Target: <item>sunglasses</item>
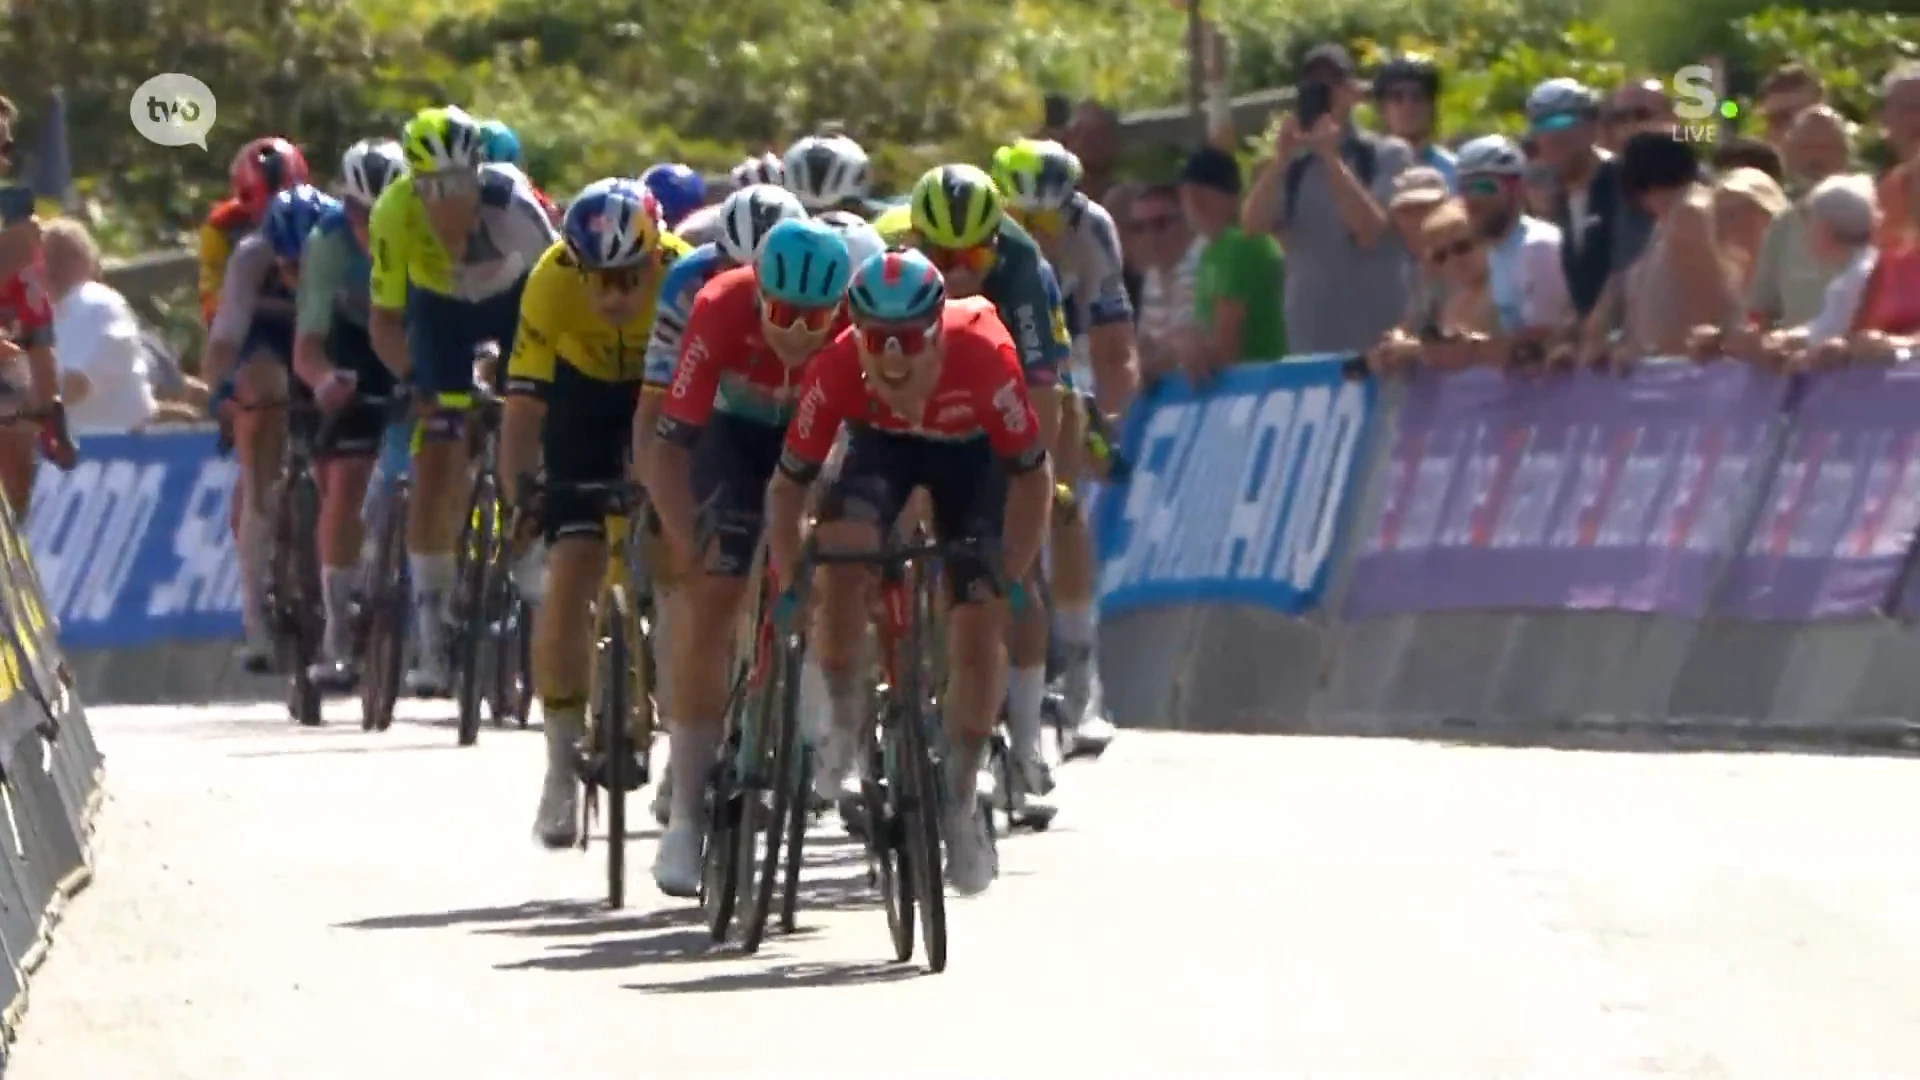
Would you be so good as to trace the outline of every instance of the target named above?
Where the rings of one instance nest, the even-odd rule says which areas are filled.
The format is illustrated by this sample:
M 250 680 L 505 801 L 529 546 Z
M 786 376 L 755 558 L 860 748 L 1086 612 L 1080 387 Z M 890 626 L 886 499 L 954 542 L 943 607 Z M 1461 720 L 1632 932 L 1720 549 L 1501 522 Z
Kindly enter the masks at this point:
M 649 278 L 649 266 L 632 266 L 604 269 L 582 269 L 592 288 L 604 293 L 631 293 L 640 289 Z
M 472 194 L 478 191 L 479 177 L 477 170 L 453 169 L 431 173 L 417 174 L 414 178 L 416 190 L 423 199 L 434 200 Z
M 1461 189 L 1463 194 L 1470 195 L 1488 196 L 1501 194 L 1505 188 L 1504 184 L 1498 177 L 1486 176 L 1462 178 Z
M 1050 237 L 1060 235 L 1064 230 L 1065 222 L 1063 213 L 1055 208 L 1043 210 L 1012 210 L 1012 217 L 1031 233 Z
M 1387 90 L 1380 95 L 1380 99 L 1384 102 L 1408 102 L 1425 103 L 1428 99 L 1424 91 L 1417 86 L 1403 86 Z
M 761 314 L 769 325 L 777 329 L 790 331 L 798 329 L 814 332 L 821 332 L 831 328 L 838 311 L 838 304 L 823 307 L 798 305 L 769 297 L 761 296 Z
M 963 249 L 949 249 L 928 245 L 922 249 L 932 263 L 944 273 L 957 269 L 963 269 L 978 274 L 984 274 L 992 268 L 997 258 L 995 244 L 990 240 L 986 243 Z
M 1178 216 L 1170 213 L 1133 219 L 1132 228 L 1136 231 L 1144 233 L 1157 233 L 1173 228 L 1179 221 Z
M 1472 237 L 1461 237 L 1450 243 L 1436 244 L 1429 252 L 1429 259 L 1437 266 L 1470 253 L 1479 245 Z
M 937 319 L 929 322 L 910 324 L 876 323 L 857 326 L 856 330 L 861 349 L 872 356 L 893 353 L 901 355 L 916 355 L 926 350 L 938 335 L 940 323 Z

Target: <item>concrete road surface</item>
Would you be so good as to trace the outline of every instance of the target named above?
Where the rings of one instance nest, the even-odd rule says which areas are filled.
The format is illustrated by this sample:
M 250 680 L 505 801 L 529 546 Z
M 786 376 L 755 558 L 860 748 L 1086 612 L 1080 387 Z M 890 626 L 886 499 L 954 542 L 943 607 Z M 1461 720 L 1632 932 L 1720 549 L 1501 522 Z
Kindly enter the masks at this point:
M 488 729 L 477 749 L 458 750 L 446 723 L 402 723 L 376 737 L 349 723 L 298 731 L 269 709 L 97 710 L 109 770 L 96 885 L 78 900 L 32 993 L 14 1080 L 564 1078 L 736 1075 L 1262 1075 L 1819 1077 L 1920 1076 L 1920 763 L 1894 759 L 1490 749 L 1392 742 L 1126 733 L 1102 762 L 1067 769 L 1057 828 L 1003 847 L 1003 877 L 985 897 L 952 903 L 952 968 L 940 977 L 888 963 L 886 933 L 853 850 L 829 827 L 818 829 L 802 932 L 749 959 L 710 944 L 687 905 L 658 897 L 647 875 L 653 837 L 641 840 L 628 912 L 601 910 L 601 858 L 539 851 L 529 838 L 541 736 Z

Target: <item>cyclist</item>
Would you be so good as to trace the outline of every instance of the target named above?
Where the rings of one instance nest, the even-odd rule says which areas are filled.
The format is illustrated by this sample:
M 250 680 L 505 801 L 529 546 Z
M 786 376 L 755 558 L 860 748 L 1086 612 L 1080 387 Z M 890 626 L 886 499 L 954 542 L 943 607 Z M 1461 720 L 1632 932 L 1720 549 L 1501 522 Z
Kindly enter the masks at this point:
M 670 769 L 682 778 L 706 776 L 724 734 L 730 647 L 760 535 L 766 492 L 778 459 L 803 365 L 831 339 L 853 267 L 841 236 L 818 222 L 785 220 L 771 228 L 754 264 L 727 271 L 702 289 L 689 320 L 677 369 L 660 422 L 650 484 L 666 537 L 689 576 L 679 593 L 672 663 L 676 724 L 670 733 Z M 671 797 L 671 815 L 653 867 L 656 883 L 668 896 L 691 897 L 699 894 L 705 826 L 705 784 L 683 781 Z M 716 530 L 713 548 L 701 552 L 696 539 L 702 513 Z
M 849 442 L 838 475 L 825 491 L 816 537 L 823 546 L 839 549 L 878 546 L 916 487 L 928 489 L 934 531 L 941 541 L 978 541 L 988 558 L 952 557 L 942 567 L 951 602 L 946 625 L 950 677 L 941 702 L 953 751 L 949 803 L 943 820 L 949 882 L 964 895 L 987 888 L 996 872 L 986 817 L 975 810 L 978 779 L 1005 686 L 1003 583 L 1026 577 L 1041 549 L 1052 491 L 1051 471 L 1014 343 L 989 301 L 947 300 L 941 274 L 926 256 L 913 251 L 886 251 L 858 267 L 847 295 L 852 328 L 810 362 L 767 501 L 768 551 L 781 583 L 791 583 L 799 556 L 802 509 L 843 422 L 850 427 Z M 821 620 L 810 642 L 830 691 L 831 734 L 820 751 L 819 768 L 845 776 L 853 767 L 860 723 L 869 722 L 857 661 L 867 622 L 872 575 L 852 566 L 830 566 L 821 572 Z
M 1098 752 L 1111 742 L 1114 730 L 1098 708 L 1094 664 L 1093 553 L 1084 510 L 1073 487 L 1086 478 L 1084 446 L 1088 423 L 1080 390 L 1091 391 L 1102 416 L 1118 418 L 1125 411 L 1138 387 L 1138 361 L 1118 233 L 1108 212 L 1077 189 L 1083 173 L 1078 158 L 1057 142 L 1027 139 L 1000 148 L 993 157 L 995 183 L 1006 198 L 1009 213 L 1032 234 L 1060 278 L 1073 357 L 1063 387 L 1060 431 L 1053 448 L 1062 497 L 1057 500 L 1049 548 L 1054 628 L 1065 653 L 1062 697 L 1072 724 L 1074 748 Z M 1010 678 L 1009 718 L 1023 755 L 1038 764 L 1040 712 L 1045 693 L 1044 640 L 1028 667 L 1017 664 Z
M 784 184 L 797 195 L 810 212 L 819 213 L 831 210 L 848 210 L 865 215 L 869 212 L 871 178 L 868 154 L 858 143 L 843 134 L 805 136 L 795 142 L 785 153 L 782 168 Z
M 326 444 L 315 448 L 321 494 L 317 543 L 326 625 L 321 657 L 309 670 L 310 679 L 325 691 L 345 691 L 356 680 L 349 637 L 363 541 L 362 506 L 386 426 L 386 411 L 361 399 L 391 397 L 396 380 L 375 354 L 368 332 L 370 258 L 366 244 L 370 210 L 383 190 L 406 170 L 405 158 L 397 141 L 368 139 L 352 145 L 343 156 L 341 170 L 345 200 L 322 214 L 299 255 L 298 309 L 293 368 L 325 413 L 335 414 Z M 296 222 L 278 222 L 279 201 L 267 229 L 277 237 Z
M 769 151 L 757 156 L 750 156 L 730 171 L 729 176 L 735 191 L 757 184 L 784 184 L 785 178 L 784 161 Z
M 387 185 L 370 213 L 370 337 L 382 363 L 421 392 L 422 442 L 414 461 L 415 484 L 406 527 L 419 659 L 405 679 L 410 693 L 443 696 L 448 686 L 444 610 L 455 581 L 455 545 L 466 514 L 464 410 L 474 386 L 474 356 L 479 345 L 493 341 L 510 351 L 519 317 L 521 293 L 531 270 L 555 241 L 555 229 L 525 180 L 494 165 L 483 165 L 478 122 L 460 108 L 450 106 L 425 109 L 406 124 L 400 142 L 410 172 Z
M 873 226 L 858 214 L 847 211 L 829 211 L 817 216 L 816 220 L 828 226 L 841 236 L 855 265 L 860 265 L 868 258 L 885 250 L 887 245 Z
M 718 240 L 701 246 L 672 266 L 664 282 L 648 352 L 646 384 L 635 429 L 635 458 L 642 477 L 650 477 L 653 437 L 681 351 L 681 343 L 697 294 L 716 276 L 734 268 L 751 265 L 770 231 L 783 220 L 805 220 L 806 212 L 792 193 L 774 185 L 753 185 L 733 192 L 720 204 Z M 651 811 L 664 827 L 670 820 L 673 769 L 671 760 L 655 788 Z M 664 624 L 657 640 L 671 640 L 665 628 L 674 622 L 673 604 L 663 606 Z
M 517 339 L 509 359 L 499 467 L 515 505 L 527 505 L 529 493 L 519 487 L 539 462 L 550 480 L 579 483 L 623 480 L 661 280 L 671 264 L 689 250 L 663 228 L 656 200 L 637 180 L 607 178 L 589 185 L 568 205 L 560 239 L 543 254 L 525 284 Z M 543 705 L 548 755 L 534 832 L 550 848 L 565 848 L 578 839 L 575 749 L 584 732 L 592 656 L 593 610 L 607 567 L 606 527 L 596 500 L 551 490 L 539 499 L 538 525 L 546 547 L 543 574 L 519 575 L 521 588 L 536 605 L 533 650 L 535 688 Z
M 241 472 L 239 542 L 243 605 L 242 666 L 261 674 L 271 669 L 272 651 L 264 611 L 264 585 L 272 541 L 272 493 L 278 480 L 288 427 L 284 405 L 290 401 L 288 371 L 293 352 L 299 249 L 287 231 L 276 236 L 263 228 L 246 236 L 235 250 L 224 277 L 221 298 L 210 330 L 202 370 L 213 391 L 209 406 L 230 423 Z M 309 228 L 330 200 L 319 190 L 303 184 L 275 194 L 270 206 L 284 204 L 287 222 L 312 209 Z
M 482 159 L 515 175 L 527 184 L 554 224 L 559 224 L 561 210 L 524 172 L 521 144 L 511 127 L 496 119 L 481 122 Z
M 706 203 L 706 184 L 700 173 L 689 166 L 681 163 L 663 163 L 649 167 L 640 178 L 643 185 L 656 197 L 666 229 L 675 230 L 691 214 Z
M 228 262 L 242 239 L 257 229 L 272 197 L 284 189 L 309 182 L 308 167 L 298 147 L 281 137 L 264 137 L 253 140 L 241 149 L 230 165 L 230 196 L 213 207 L 199 230 L 199 294 L 204 324 L 211 326 L 219 303 Z

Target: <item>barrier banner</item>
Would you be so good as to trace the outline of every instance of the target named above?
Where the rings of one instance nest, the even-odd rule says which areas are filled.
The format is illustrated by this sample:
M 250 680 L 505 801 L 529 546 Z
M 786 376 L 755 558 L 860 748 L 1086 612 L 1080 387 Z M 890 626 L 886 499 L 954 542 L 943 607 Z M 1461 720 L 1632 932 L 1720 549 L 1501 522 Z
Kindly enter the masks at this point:
M 1920 367 L 1856 367 L 1811 377 L 1793 417 L 1779 465 L 1763 501 L 1760 516 L 1742 551 L 1732 560 L 1714 613 L 1755 620 L 1854 618 L 1892 609 L 1920 519 Z
M 181 431 L 121 436 L 87 436 L 83 461 L 70 473 L 43 464 L 37 476 L 26 530 L 49 612 L 58 620 L 60 644 L 67 650 L 135 647 L 163 642 L 236 639 L 240 636 L 240 578 L 229 518 L 238 462 L 215 455 L 215 435 L 209 431 Z
M 1345 614 L 1355 617 L 1462 610 L 1603 610 L 1700 616 L 1707 604 L 1713 575 L 1738 544 L 1739 499 L 1767 463 L 1760 449 L 1786 398 L 1787 382 L 1740 365 L 1667 362 L 1643 366 L 1624 376 L 1589 372 L 1549 376 L 1512 376 L 1489 370 L 1419 375 L 1409 390 L 1388 462 L 1387 495 L 1382 510 L 1366 527 Z
M 1103 493 L 1097 517 L 1101 562 L 1100 607 L 1105 616 L 1153 605 L 1210 601 L 1258 604 L 1290 615 L 1313 609 L 1325 588 L 1343 506 L 1353 488 L 1376 395 L 1371 381 L 1346 379 L 1339 359 L 1307 359 L 1235 367 L 1198 391 L 1179 378 L 1164 381 L 1130 411 L 1122 444 L 1132 475 Z

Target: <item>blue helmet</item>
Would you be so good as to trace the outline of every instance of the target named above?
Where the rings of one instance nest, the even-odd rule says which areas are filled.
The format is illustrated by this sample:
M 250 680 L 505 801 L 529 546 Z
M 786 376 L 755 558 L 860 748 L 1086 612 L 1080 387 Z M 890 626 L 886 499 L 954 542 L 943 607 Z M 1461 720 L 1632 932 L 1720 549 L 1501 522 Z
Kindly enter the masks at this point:
M 669 163 L 653 165 L 642 174 L 641 181 L 654 195 L 658 201 L 665 221 L 671 227 L 705 204 L 706 185 L 700 173 L 685 164 Z
M 844 238 L 830 227 L 817 221 L 805 219 L 785 219 L 776 224 L 765 236 L 755 263 L 760 292 L 769 298 L 802 307 L 825 307 L 837 304 L 845 295 L 853 267 Z
M 622 269 L 639 265 L 657 249 L 662 229 L 658 205 L 652 194 L 637 181 L 623 178 L 606 178 L 588 185 L 568 204 L 562 224 L 562 235 L 569 251 L 583 268 L 590 270 Z
M 867 258 L 855 271 L 848 290 L 849 308 L 854 318 L 865 321 L 900 323 L 928 321 L 943 311 L 946 295 L 943 276 L 935 265 L 917 249 L 892 248 Z
M 302 184 L 278 193 L 270 202 L 263 224 L 268 240 L 276 256 L 282 259 L 297 261 L 301 256 L 307 237 L 325 214 L 340 208 L 340 202 L 314 187 Z
M 483 158 L 486 162 L 519 165 L 521 160 L 521 146 L 516 134 L 509 126 L 498 120 L 489 120 L 482 123 L 479 130 Z

